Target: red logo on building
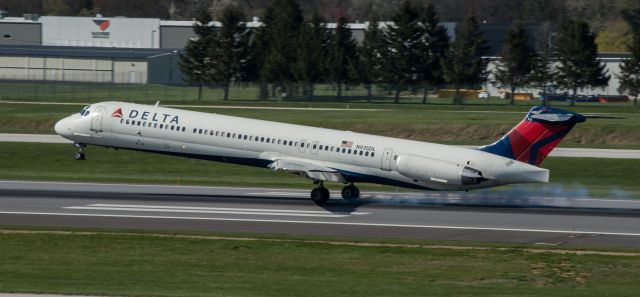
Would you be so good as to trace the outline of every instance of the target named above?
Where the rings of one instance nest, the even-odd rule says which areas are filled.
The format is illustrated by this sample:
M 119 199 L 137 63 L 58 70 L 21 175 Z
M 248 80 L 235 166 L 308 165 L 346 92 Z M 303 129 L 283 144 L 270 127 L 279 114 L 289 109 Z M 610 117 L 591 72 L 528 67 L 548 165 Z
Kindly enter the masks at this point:
M 115 117 L 122 118 L 122 112 L 121 108 L 117 108 L 112 114 L 112 117 Z
M 110 21 L 108 20 L 93 20 L 94 23 L 98 26 L 101 31 L 105 31 L 109 26 L 110 25 Z

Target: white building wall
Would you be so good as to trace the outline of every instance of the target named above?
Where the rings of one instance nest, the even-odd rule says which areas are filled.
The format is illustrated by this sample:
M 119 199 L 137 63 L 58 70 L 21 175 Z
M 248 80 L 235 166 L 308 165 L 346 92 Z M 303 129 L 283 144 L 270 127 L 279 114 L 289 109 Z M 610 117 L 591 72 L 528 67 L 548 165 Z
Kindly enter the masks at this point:
M 578 90 L 578 94 L 583 95 L 619 95 L 618 88 L 620 85 L 619 80 L 616 75 L 620 73 L 620 63 L 622 62 L 622 58 L 601 58 L 600 60 L 605 64 L 605 68 L 611 77 L 608 86 L 604 88 L 597 88 L 593 89 L 587 88 Z M 489 82 L 484 84 L 483 88 L 489 92 L 491 96 L 498 96 L 500 92 L 509 92 L 508 88 L 499 88 Z M 523 88 L 516 91 L 516 92 L 527 93 L 532 93 L 537 99 L 542 90 L 537 88 Z M 490 71 L 489 80 L 491 82 L 494 78 L 492 73 L 495 71 L 497 60 L 493 60 L 488 64 L 488 70 Z M 571 93 L 571 90 L 565 90 L 559 89 L 554 93 L 562 93 L 566 92 Z
M 159 48 L 159 40 L 160 20 L 147 18 L 111 18 L 77 17 L 44 16 L 39 19 L 42 23 L 42 45 L 63 46 L 115 47 L 132 48 Z
M 27 56 L 0 56 L 0 79 L 15 80 L 38 80 L 61 81 L 94 82 L 139 83 L 147 83 L 148 79 L 148 64 L 146 61 L 132 60 L 122 60 L 79 58 L 71 58 Z

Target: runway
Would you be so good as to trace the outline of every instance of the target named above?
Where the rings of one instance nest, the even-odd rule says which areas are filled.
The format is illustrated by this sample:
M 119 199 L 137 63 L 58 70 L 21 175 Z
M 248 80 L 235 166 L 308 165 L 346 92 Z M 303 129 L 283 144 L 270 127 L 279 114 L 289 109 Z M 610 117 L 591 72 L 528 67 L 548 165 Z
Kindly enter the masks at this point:
M 54 226 L 146 230 L 175 230 L 260 233 L 386 238 L 528 243 L 545 245 L 606 246 L 640 247 L 640 201 L 566 198 L 558 197 L 518 197 L 512 199 L 484 194 L 477 195 L 363 192 L 363 197 L 359 203 L 348 203 L 334 198 L 328 205 L 321 207 L 314 204 L 308 199 L 308 190 L 286 189 L 105 184 L 0 181 L 0 225 Z M 332 193 L 332 197 L 339 197 L 339 193 Z M 476 204 L 490 204 L 481 207 Z
M 554 157 L 583 157 L 606 158 L 633 159 L 640 159 L 640 150 L 616 149 L 603 149 L 581 148 L 556 148 L 551 152 L 550 156 Z M 0 133 L 0 142 L 19 142 L 42 143 L 70 143 L 72 142 L 57 135 L 41 134 L 22 134 Z M 473 146 L 464 146 L 468 148 Z

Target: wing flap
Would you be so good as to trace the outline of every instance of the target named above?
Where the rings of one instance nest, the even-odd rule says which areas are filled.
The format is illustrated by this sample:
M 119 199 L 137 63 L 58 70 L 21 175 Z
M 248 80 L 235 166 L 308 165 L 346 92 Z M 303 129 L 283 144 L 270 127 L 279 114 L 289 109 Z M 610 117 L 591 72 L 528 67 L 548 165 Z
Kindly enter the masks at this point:
M 337 171 L 331 168 L 297 160 L 281 159 L 275 159 L 268 167 L 275 171 L 280 170 L 289 172 L 301 175 L 313 180 L 345 183 L 347 182 L 344 176 Z

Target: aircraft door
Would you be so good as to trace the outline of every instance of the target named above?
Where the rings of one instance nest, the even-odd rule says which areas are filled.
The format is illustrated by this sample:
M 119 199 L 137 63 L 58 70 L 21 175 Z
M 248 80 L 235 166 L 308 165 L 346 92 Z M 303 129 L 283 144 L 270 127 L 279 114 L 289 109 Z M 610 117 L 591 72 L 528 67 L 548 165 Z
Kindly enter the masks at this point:
M 391 169 L 392 162 L 393 150 L 391 149 L 384 149 L 382 157 L 382 161 L 381 168 L 383 170 L 390 171 Z
M 106 108 L 102 106 L 98 106 L 94 111 L 95 115 L 92 118 L 91 126 L 91 130 L 98 132 L 102 132 L 103 130 L 102 125 L 103 127 L 103 113 L 105 109 Z

